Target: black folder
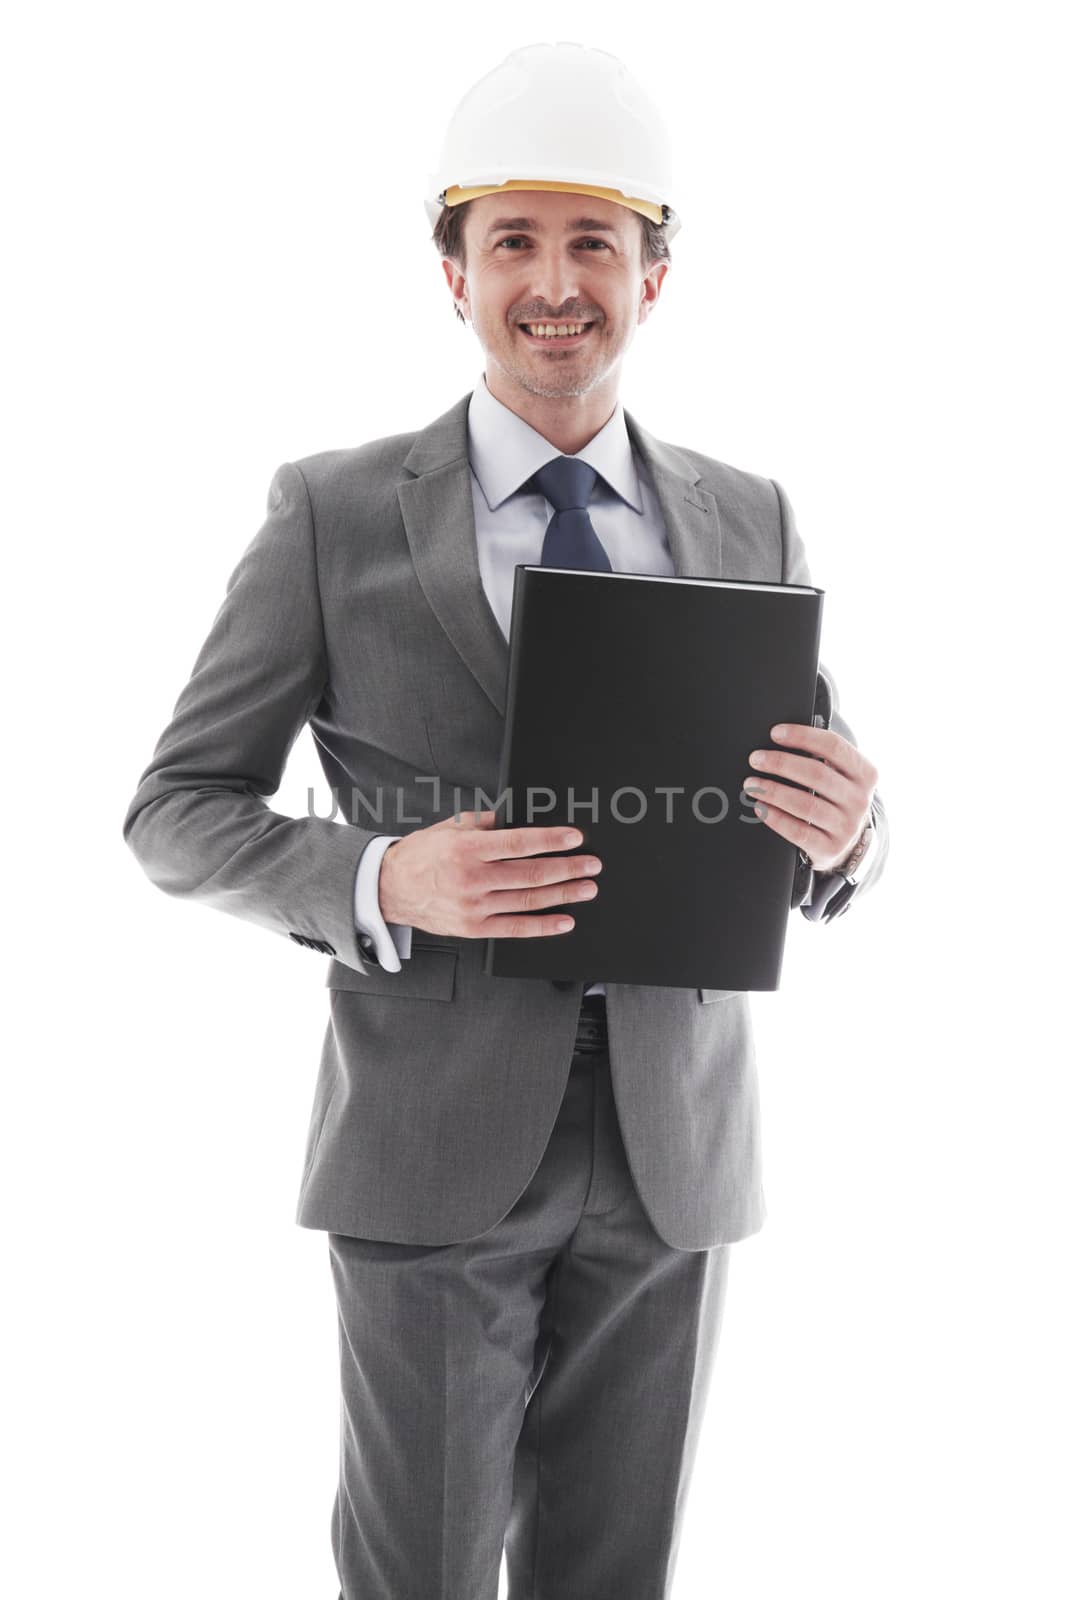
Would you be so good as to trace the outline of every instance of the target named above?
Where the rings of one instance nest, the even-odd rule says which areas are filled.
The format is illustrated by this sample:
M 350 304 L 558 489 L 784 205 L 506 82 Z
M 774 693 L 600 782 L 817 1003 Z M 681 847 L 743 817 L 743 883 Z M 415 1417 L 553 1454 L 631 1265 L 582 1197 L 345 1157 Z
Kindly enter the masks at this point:
M 576 922 L 567 933 L 488 939 L 483 971 L 492 976 L 768 991 L 778 988 L 798 849 L 755 815 L 756 800 L 742 789 L 752 750 L 783 748 L 769 734 L 776 722 L 813 723 L 824 590 L 808 586 L 515 566 L 505 721 L 495 804 L 498 826 L 575 824 L 585 836 L 582 846 L 556 854 L 595 854 L 603 863 L 594 900 L 560 905 Z

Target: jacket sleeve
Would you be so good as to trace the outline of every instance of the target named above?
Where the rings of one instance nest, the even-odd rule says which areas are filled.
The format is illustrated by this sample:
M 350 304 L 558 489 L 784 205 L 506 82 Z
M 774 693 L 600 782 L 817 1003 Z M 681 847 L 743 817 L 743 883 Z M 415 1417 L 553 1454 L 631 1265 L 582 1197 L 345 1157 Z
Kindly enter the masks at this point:
M 869 848 L 875 852 L 875 859 L 858 885 L 849 884 L 839 873 L 815 871 L 799 851 L 790 908 L 799 907 L 808 921 L 827 922 L 842 914 L 856 899 L 869 892 L 884 870 L 889 844 L 889 823 L 884 803 L 877 789 L 872 797 L 871 818 L 876 832 Z M 794 513 L 785 491 L 772 479 L 780 508 L 783 583 L 808 585 L 812 582 L 803 543 L 796 526 Z M 823 716 L 823 724 L 858 748 L 856 737 L 838 708 L 836 684 L 828 668 L 820 661 L 815 711 Z
M 278 467 L 269 487 L 266 518 L 229 577 L 224 599 L 125 815 L 122 835 L 150 880 L 168 894 L 201 902 L 331 955 L 364 974 L 354 915 L 354 882 L 359 860 L 374 831 L 320 816 L 290 817 L 271 810 L 265 799 L 277 791 L 293 743 L 322 696 L 328 680 L 311 501 L 301 469 L 289 462 Z

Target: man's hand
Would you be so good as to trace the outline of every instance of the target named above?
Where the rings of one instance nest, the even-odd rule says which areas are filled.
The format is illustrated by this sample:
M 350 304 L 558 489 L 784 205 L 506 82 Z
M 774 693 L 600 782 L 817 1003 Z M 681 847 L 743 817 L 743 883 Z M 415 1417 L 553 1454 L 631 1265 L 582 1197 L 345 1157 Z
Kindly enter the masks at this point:
M 751 752 L 750 761 L 762 776 L 744 780 L 745 791 L 760 795 L 755 812 L 771 828 L 804 851 L 817 871 L 832 871 L 844 865 L 866 826 L 878 777 L 877 769 L 855 746 L 834 731 L 789 722 L 769 730 L 776 743 L 809 753 L 796 755 L 783 748 Z M 775 774 L 804 786 L 801 790 L 767 780 Z
M 571 930 L 573 918 L 559 915 L 532 916 L 531 912 L 594 897 L 598 889 L 589 876 L 600 871 L 601 861 L 593 855 L 542 858 L 537 853 L 565 850 L 581 843 L 581 831 L 565 826 L 528 826 L 496 829 L 496 813 L 471 811 L 419 829 L 390 845 L 383 854 L 378 881 L 379 903 L 385 920 L 440 934 L 467 938 L 544 936 Z

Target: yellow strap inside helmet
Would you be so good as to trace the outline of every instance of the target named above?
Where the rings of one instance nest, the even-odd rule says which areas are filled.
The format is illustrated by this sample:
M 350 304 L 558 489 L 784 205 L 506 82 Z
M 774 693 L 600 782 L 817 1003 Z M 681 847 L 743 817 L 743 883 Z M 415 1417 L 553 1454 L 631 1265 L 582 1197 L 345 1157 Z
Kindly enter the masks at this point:
M 540 190 L 569 192 L 597 197 L 625 206 L 645 216 L 656 225 L 663 222 L 663 205 L 622 194 L 618 189 L 547 180 L 508 180 L 502 184 L 470 187 L 450 186 L 445 190 L 444 203 L 450 207 L 492 193 L 510 190 Z

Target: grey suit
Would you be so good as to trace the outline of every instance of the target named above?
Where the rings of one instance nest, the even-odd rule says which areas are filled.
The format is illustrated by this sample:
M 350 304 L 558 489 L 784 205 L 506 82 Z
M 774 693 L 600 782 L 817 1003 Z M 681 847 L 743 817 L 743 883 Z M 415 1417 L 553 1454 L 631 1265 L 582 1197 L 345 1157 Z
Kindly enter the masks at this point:
M 315 455 L 279 468 L 270 487 L 267 518 L 236 566 L 214 624 L 128 808 L 123 834 L 150 879 L 165 891 L 218 908 L 327 953 L 331 1019 L 324 1040 L 297 1212 L 301 1226 L 399 1243 L 435 1244 L 475 1237 L 503 1218 L 539 1164 L 564 1093 L 581 1000 L 580 987 L 483 976 L 483 942 L 414 931 L 411 959 L 389 974 L 364 960 L 353 919 L 353 880 L 361 851 L 376 832 L 404 832 L 482 803 L 495 794 L 508 648 L 479 581 L 466 449 L 466 396 L 423 430 Z M 646 1211 L 663 1240 L 678 1249 L 704 1250 L 758 1231 L 764 1218 L 758 1089 L 748 999 L 742 992 L 608 984 L 612 1082 L 629 1165 Z M 625 412 L 627 427 L 659 494 L 677 574 L 808 583 L 808 567 L 788 502 L 774 482 L 654 439 Z M 305 720 L 348 826 L 323 816 L 284 817 L 267 805 Z M 875 868 L 856 893 L 867 893 L 884 867 L 885 841 Z M 830 726 L 856 743 L 835 707 Z M 886 831 L 884 807 L 875 796 L 879 835 Z
M 747 995 L 728 991 L 606 984 L 606 1030 L 579 986 L 484 977 L 482 942 L 414 931 L 411 956 L 394 975 L 373 964 L 354 926 L 353 884 L 361 852 L 376 833 L 399 833 L 493 801 L 503 717 L 508 647 L 480 583 L 469 473 L 466 396 L 426 429 L 282 465 L 271 483 L 267 518 L 234 570 L 222 606 L 125 816 L 124 836 L 153 882 L 326 953 L 330 1007 L 296 1216 L 302 1226 L 327 1231 L 337 1296 L 342 1388 L 341 1472 L 331 1531 L 344 1600 L 495 1600 L 502 1544 L 508 1554 L 510 1600 L 659 1600 L 670 1592 L 681 1521 L 722 1313 L 729 1247 L 763 1223 L 758 1092 Z M 787 499 L 775 483 L 654 439 L 623 413 L 659 498 L 677 574 L 805 583 L 809 573 Z M 267 805 L 306 720 L 345 821 L 280 815 Z M 812 920 L 841 915 L 850 893 L 799 869 L 793 899 Z M 823 670 L 819 699 L 830 726 L 852 740 Z M 886 813 L 876 796 L 879 858 L 855 894 L 867 891 L 885 865 Z

